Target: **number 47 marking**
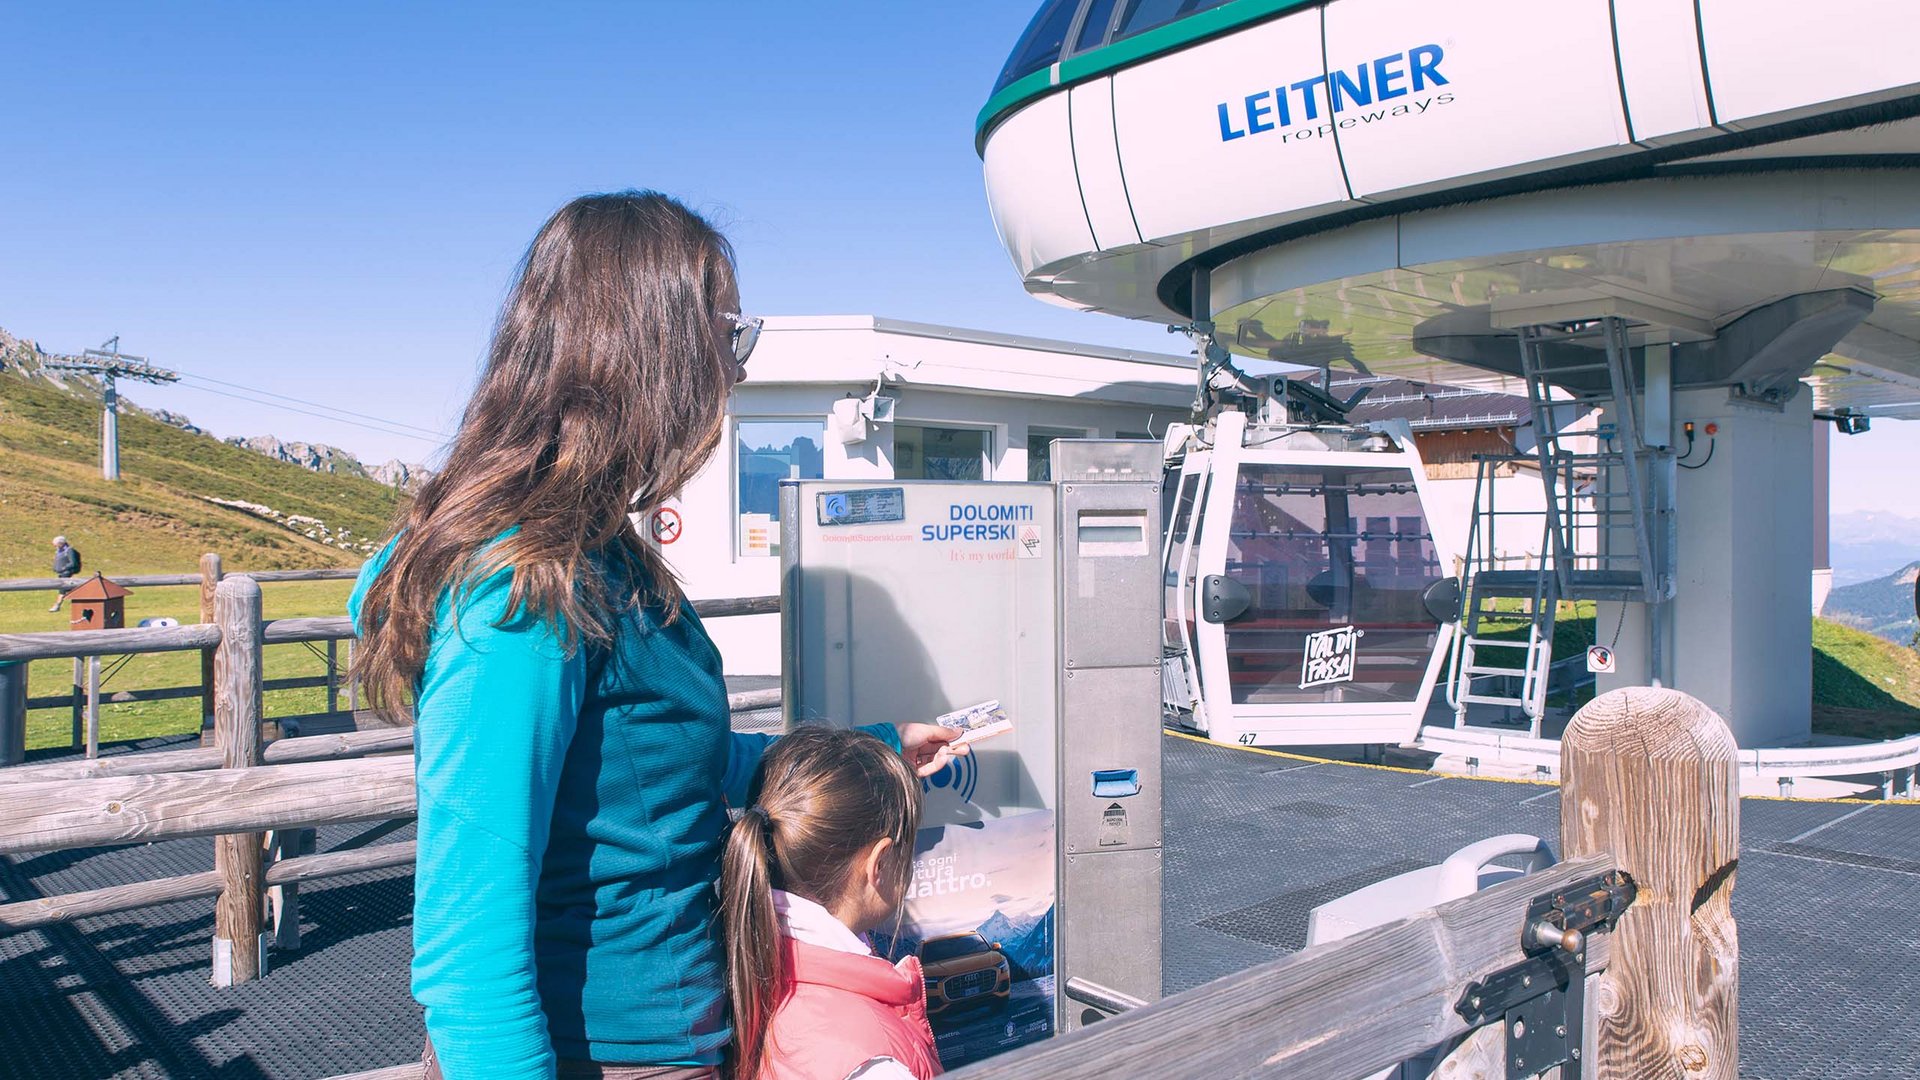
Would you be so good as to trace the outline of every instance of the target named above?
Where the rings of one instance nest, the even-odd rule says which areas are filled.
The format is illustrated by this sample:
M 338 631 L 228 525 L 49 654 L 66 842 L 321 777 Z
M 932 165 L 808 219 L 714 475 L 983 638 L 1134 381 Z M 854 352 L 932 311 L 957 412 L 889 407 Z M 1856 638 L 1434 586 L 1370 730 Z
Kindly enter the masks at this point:
M 1239 735 L 1238 742 L 1242 745 L 1253 746 L 1256 741 L 1256 734 L 1252 732 L 1247 732 Z

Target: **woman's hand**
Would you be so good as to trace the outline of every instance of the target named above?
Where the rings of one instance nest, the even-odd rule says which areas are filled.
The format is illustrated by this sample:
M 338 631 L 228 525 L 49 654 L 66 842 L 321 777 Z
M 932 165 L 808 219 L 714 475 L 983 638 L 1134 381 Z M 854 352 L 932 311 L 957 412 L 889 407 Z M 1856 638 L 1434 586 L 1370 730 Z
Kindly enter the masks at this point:
M 961 731 L 933 724 L 919 723 L 898 724 L 905 760 L 919 777 L 928 777 L 945 767 L 953 758 L 970 754 L 970 746 L 953 742 L 961 736 Z

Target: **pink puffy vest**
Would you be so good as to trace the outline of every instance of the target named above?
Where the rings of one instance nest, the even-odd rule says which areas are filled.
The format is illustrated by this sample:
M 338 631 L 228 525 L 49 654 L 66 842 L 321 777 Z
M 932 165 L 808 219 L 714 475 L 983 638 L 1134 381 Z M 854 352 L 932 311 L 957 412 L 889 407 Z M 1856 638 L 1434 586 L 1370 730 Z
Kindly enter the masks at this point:
M 942 1072 L 928 1019 L 922 970 L 918 957 L 908 956 L 895 965 L 879 957 L 841 952 L 783 938 L 783 960 L 792 976 L 791 992 L 777 1009 L 771 1023 L 765 1068 L 756 1080 L 843 1080 L 867 1061 L 882 1056 L 896 1060 L 921 1080 L 930 1080 Z

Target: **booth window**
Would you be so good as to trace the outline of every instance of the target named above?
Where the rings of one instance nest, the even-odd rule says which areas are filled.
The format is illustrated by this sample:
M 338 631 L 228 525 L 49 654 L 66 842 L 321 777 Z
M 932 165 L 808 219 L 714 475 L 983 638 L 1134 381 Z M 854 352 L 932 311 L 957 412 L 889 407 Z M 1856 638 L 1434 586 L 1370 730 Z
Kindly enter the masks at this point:
M 742 556 L 779 555 L 779 482 L 785 478 L 818 479 L 823 477 L 824 422 L 795 420 L 739 420 L 736 425 L 735 485 L 737 493 L 736 530 L 737 553 Z
M 894 433 L 894 475 L 896 479 L 978 480 L 991 479 L 992 436 L 989 430 L 971 428 L 956 428 L 896 423 Z
M 1085 432 L 1080 430 L 1033 427 L 1028 429 L 1027 444 L 1027 480 L 1032 481 L 1050 481 L 1052 477 L 1050 456 L 1052 440 L 1063 438 L 1084 438 Z

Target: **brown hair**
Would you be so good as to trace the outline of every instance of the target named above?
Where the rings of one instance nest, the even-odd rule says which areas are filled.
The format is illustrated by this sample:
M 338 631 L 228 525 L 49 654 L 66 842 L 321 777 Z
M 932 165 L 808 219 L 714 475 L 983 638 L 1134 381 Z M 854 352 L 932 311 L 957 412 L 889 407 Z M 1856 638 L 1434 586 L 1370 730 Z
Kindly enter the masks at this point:
M 486 365 L 442 470 L 424 485 L 398 520 L 395 549 L 364 597 L 355 668 L 378 708 L 392 715 L 418 684 L 442 592 L 452 588 L 455 599 L 503 567 L 514 569 L 506 621 L 528 615 L 559 624 L 569 647 L 609 639 L 614 613 L 640 601 L 658 604 L 672 621 L 683 594 L 659 551 L 638 536 L 628 514 L 649 514 L 693 477 L 721 440 L 726 399 L 738 373 L 720 310 L 737 304 L 732 250 L 723 235 L 679 202 L 658 193 L 629 191 L 579 197 L 555 212 L 533 239 L 497 321 Z
M 897 875 L 902 893 L 911 879 L 913 845 L 921 813 L 920 783 L 898 753 L 881 741 L 862 732 L 815 726 L 801 728 L 781 738 L 764 757 L 750 789 L 750 807 L 733 825 L 726 843 L 720 889 L 736 1050 L 733 1065 L 734 1080 L 755 1080 L 764 1065 L 771 1017 L 787 991 L 790 974 L 785 969 L 771 890 L 778 888 L 829 906 L 845 898 L 853 885 L 859 854 L 880 838 L 892 839 L 885 868 Z

